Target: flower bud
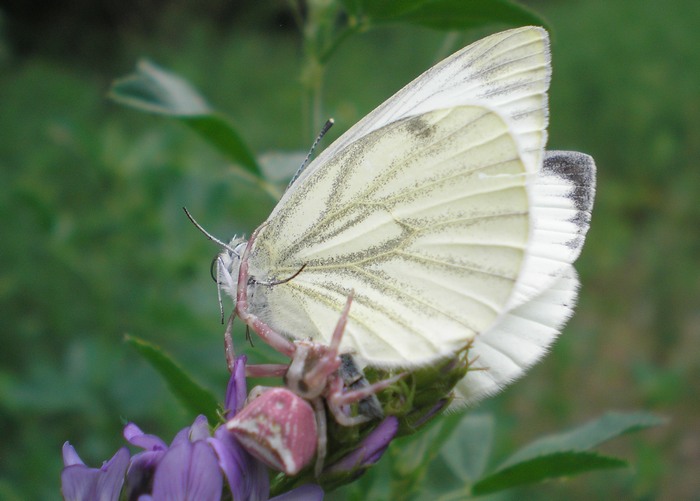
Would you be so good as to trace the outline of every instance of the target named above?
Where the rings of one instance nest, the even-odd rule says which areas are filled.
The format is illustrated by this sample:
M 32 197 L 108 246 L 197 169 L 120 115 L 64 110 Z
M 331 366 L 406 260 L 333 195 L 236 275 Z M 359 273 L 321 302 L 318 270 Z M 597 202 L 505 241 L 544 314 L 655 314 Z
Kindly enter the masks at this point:
M 379 399 L 385 415 L 390 416 L 396 416 L 399 420 L 399 429 L 396 436 L 405 436 L 413 433 L 439 415 L 448 407 L 452 400 L 452 391 L 454 387 L 466 374 L 469 369 L 468 348 L 451 357 L 427 366 L 417 368 L 406 372 L 406 376 L 379 394 Z M 372 368 L 365 368 L 365 375 L 370 382 L 386 379 L 393 376 L 396 372 Z

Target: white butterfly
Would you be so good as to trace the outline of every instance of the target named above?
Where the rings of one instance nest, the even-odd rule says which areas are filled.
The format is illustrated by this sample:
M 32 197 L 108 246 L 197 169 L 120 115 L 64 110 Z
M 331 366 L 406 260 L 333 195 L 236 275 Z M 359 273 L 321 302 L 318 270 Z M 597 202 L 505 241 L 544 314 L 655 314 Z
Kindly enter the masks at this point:
M 352 354 L 359 364 L 387 368 L 410 368 L 429 364 L 472 345 L 469 355 L 482 370 L 469 372 L 455 389 L 457 403 L 469 403 L 495 392 L 519 376 L 545 352 L 571 314 L 579 284 L 572 263 L 578 257 L 588 228 L 594 193 L 595 165 L 590 157 L 576 152 L 544 152 L 548 117 L 547 94 L 551 73 L 548 35 L 543 28 L 527 27 L 494 34 L 465 48 L 423 73 L 335 141 L 293 182 L 258 233 L 248 256 L 248 310 L 282 336 L 328 344 L 351 290 L 355 295 L 339 352 Z M 223 289 L 235 299 L 244 242 L 234 239 L 219 257 L 219 279 Z

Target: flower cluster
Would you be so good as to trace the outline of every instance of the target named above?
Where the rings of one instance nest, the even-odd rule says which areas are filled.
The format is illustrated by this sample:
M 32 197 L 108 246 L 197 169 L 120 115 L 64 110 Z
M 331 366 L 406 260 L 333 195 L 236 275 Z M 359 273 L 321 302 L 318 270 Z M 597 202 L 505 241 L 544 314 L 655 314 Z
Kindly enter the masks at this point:
M 147 434 L 130 422 L 124 429 L 124 436 L 128 443 L 143 450 L 131 456 L 127 448 L 123 447 L 99 468 L 92 468 L 85 465 L 71 445 L 67 442 L 63 448 L 62 494 L 67 501 L 99 500 L 116 501 L 120 498 L 139 501 L 184 500 L 219 501 L 224 493 L 226 498 L 232 496 L 235 501 L 269 499 L 270 492 L 269 471 L 267 466 L 247 452 L 224 426 L 220 426 L 211 434 L 209 424 L 205 416 L 199 415 L 192 425 L 180 431 L 169 445 L 157 436 Z M 354 477 L 378 460 L 396 433 L 398 426 L 396 418 L 389 417 L 371 432 L 346 457 L 327 468 L 332 475 L 343 474 Z M 246 395 L 245 372 L 245 357 L 238 357 L 227 388 L 225 407 L 228 418 L 239 412 L 245 404 Z M 324 492 L 318 484 L 305 484 L 273 498 L 278 501 L 306 500 L 311 501 L 323 500 Z M 225 483 L 230 494 L 226 493 Z

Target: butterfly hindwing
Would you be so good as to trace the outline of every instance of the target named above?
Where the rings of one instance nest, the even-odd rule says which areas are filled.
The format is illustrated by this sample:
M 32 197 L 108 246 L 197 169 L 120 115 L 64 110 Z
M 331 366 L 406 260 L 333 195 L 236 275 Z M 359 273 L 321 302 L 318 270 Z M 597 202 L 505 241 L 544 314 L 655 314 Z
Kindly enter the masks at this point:
M 476 338 L 470 353 L 478 370 L 472 371 L 457 385 L 454 406 L 464 405 L 494 393 L 518 377 L 544 355 L 572 313 L 576 301 L 579 282 L 572 263 L 579 255 L 590 221 L 595 189 L 595 164 L 590 156 L 578 152 L 552 151 L 546 153 L 543 166 L 534 189 L 536 204 L 531 208 L 536 226 L 529 244 L 528 258 L 532 266 L 523 269 L 517 285 L 532 283 L 527 288 L 532 294 L 519 296 L 516 288 L 506 311 L 494 325 Z

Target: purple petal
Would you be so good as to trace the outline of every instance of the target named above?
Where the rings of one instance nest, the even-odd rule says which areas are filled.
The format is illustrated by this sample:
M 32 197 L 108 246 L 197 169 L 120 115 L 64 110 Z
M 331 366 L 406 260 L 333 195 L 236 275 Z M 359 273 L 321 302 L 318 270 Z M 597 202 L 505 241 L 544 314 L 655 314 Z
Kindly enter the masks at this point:
M 351 472 L 359 468 L 368 466 L 377 462 L 386 449 L 398 430 L 398 419 L 394 416 L 389 416 L 381 423 L 366 437 L 365 437 L 357 448 L 334 464 L 326 470 L 330 473 Z
M 61 473 L 61 489 L 62 495 L 65 501 L 79 501 L 88 500 L 94 498 L 96 490 L 97 481 L 100 471 L 96 469 L 89 468 L 83 465 L 76 465 L 65 467 Z
M 167 444 L 157 436 L 143 433 L 141 429 L 134 423 L 128 423 L 123 430 L 123 436 L 129 443 L 148 451 L 167 450 Z
M 239 411 L 245 403 L 247 393 L 245 373 L 245 367 L 247 360 L 247 356 L 243 355 L 235 359 L 234 368 L 228 383 L 225 400 L 225 409 L 231 413 L 228 418 Z
M 171 501 L 186 500 L 219 501 L 222 494 L 223 480 L 214 451 L 206 441 L 191 442 L 183 441 L 168 450 L 160 461 L 154 478 L 152 496 L 154 501 Z
M 145 451 L 134 455 L 131 460 L 129 471 L 136 468 L 143 469 L 155 469 L 156 466 L 161 457 L 165 454 L 166 451 Z
M 322 501 L 324 497 L 324 491 L 320 486 L 313 484 L 307 484 L 270 499 L 270 501 Z
M 84 465 L 84 463 L 79 456 L 73 446 L 72 447 L 68 441 L 66 441 L 63 446 L 62 450 L 63 462 L 65 467 L 73 465 Z
M 139 453 L 133 456 L 127 473 L 127 486 L 126 499 L 135 499 L 139 494 L 150 492 L 153 478 L 157 464 L 164 455 L 166 451 L 147 451 Z
M 219 459 L 219 464 L 226 477 L 234 499 L 253 500 L 267 500 L 269 496 L 269 480 L 267 467 L 247 453 L 238 443 L 235 438 L 225 427 L 221 426 L 214 432 L 214 438 L 208 439 Z
M 129 465 L 130 457 L 127 447 L 123 447 L 116 452 L 112 459 L 102 466 L 101 470 L 102 474 L 98 479 L 97 484 L 98 499 L 103 500 L 118 500 L 124 481 L 126 472 Z
M 205 415 L 200 415 L 196 417 L 194 422 L 190 428 L 189 439 L 192 443 L 200 440 L 205 440 L 211 436 L 208 421 Z
M 70 501 L 96 500 L 103 501 L 118 501 L 124 481 L 124 476 L 129 463 L 129 452 L 125 447 L 118 450 L 113 457 L 100 468 L 90 468 L 82 464 L 74 463 L 63 470 L 61 475 L 62 493 L 65 500 Z M 73 449 L 72 454 L 77 455 Z
M 412 423 L 415 428 L 419 428 L 432 419 L 446 407 L 451 401 L 451 399 L 440 399 L 425 415 L 424 415 Z
M 170 445 L 171 448 L 184 442 L 194 442 L 200 440 L 204 440 L 210 437 L 209 428 L 207 418 L 203 415 L 198 415 L 192 425 L 179 431 L 174 438 Z
M 170 447 L 171 448 L 181 443 L 190 442 L 190 427 L 186 427 L 179 431 L 175 436 L 171 442 Z

